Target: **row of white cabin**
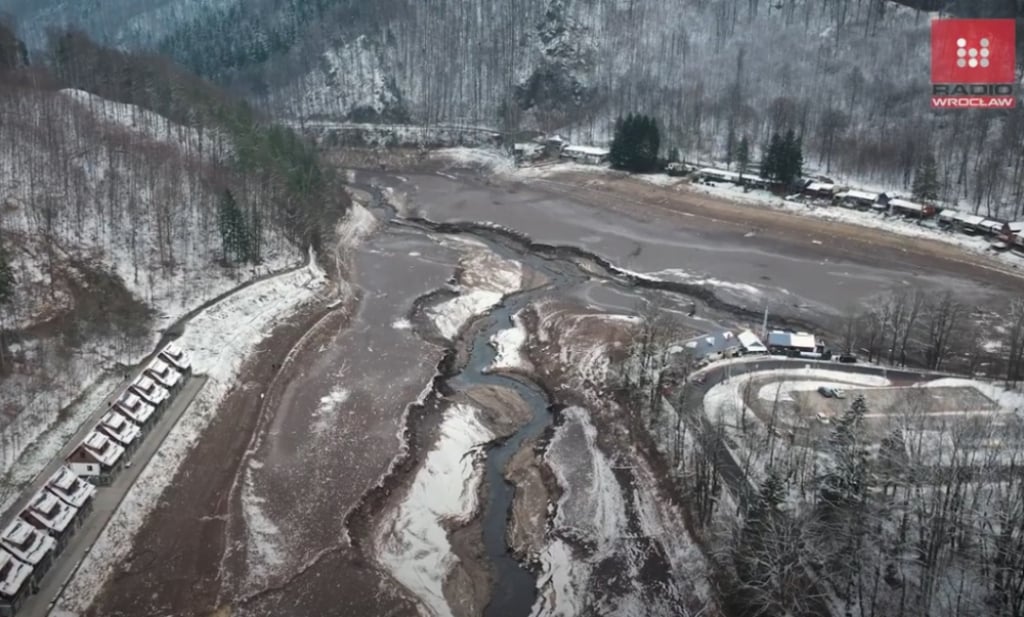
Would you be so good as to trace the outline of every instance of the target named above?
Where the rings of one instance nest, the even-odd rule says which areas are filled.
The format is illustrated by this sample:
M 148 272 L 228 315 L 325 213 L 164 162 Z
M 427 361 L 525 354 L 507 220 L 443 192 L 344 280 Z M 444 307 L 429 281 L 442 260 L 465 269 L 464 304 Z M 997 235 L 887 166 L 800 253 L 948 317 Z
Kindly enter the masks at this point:
M 802 188 L 806 196 L 829 200 L 838 205 L 861 210 L 869 210 L 890 215 L 921 219 L 930 218 L 938 214 L 938 226 L 960 231 L 969 235 L 987 235 L 1024 250 L 1024 222 L 1006 222 L 949 209 L 939 210 L 932 205 L 889 196 L 885 193 L 873 192 L 853 189 L 841 190 L 835 183 L 820 181 L 810 181 Z M 767 188 L 767 181 L 752 174 L 745 174 L 712 168 L 697 169 L 695 175 L 698 180 L 739 184 L 756 188 Z
M 0 617 L 12 617 L 28 595 L 37 591 L 41 580 L 91 510 L 97 485 L 109 484 L 173 395 L 192 371 L 189 355 L 171 343 L 162 350 L 115 401 L 90 433 L 72 452 L 61 467 L 53 474 L 0 536 Z

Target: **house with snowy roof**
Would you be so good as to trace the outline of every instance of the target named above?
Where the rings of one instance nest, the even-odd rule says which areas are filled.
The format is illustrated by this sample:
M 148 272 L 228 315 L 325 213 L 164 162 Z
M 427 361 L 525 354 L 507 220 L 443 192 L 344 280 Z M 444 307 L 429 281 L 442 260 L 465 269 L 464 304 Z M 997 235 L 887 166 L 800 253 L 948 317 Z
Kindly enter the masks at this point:
M 22 511 L 21 516 L 28 523 L 52 537 L 56 542 L 56 552 L 61 552 L 77 527 L 76 520 L 77 509 L 61 501 L 49 491 L 43 489 L 36 494 L 26 508 Z
M 162 408 L 163 403 L 169 399 L 169 392 L 148 375 L 143 374 L 136 378 L 132 383 L 129 389 L 149 403 L 159 412 Z
M 166 345 L 157 356 L 169 364 L 176 370 L 184 376 L 192 375 L 192 361 L 190 355 L 173 342 Z
M 13 617 L 25 600 L 34 590 L 31 580 L 32 567 L 18 560 L 6 550 L 0 548 L 0 617 Z
M 737 337 L 731 331 L 723 330 L 710 333 L 685 341 L 682 346 L 688 355 L 697 363 L 712 362 L 727 357 L 735 356 L 742 352 L 742 345 Z
M 819 357 L 824 351 L 824 345 L 812 334 L 804 332 L 796 332 L 776 330 L 768 333 L 767 347 L 770 353 L 775 354 L 794 356 L 810 356 Z
M 837 188 L 834 183 L 825 182 L 814 180 L 809 180 L 803 189 L 803 193 L 808 196 L 814 198 L 827 199 L 831 199 L 836 195 Z
M 47 480 L 46 489 L 63 502 L 78 509 L 80 516 L 86 516 L 92 509 L 92 501 L 97 487 L 77 476 L 67 465 L 61 467 Z
M 889 199 L 885 193 L 879 193 L 856 190 L 851 189 L 837 193 L 835 196 L 836 203 L 844 206 L 863 210 L 874 209 L 880 211 L 887 210 Z
M 589 146 L 571 145 L 564 148 L 561 153 L 563 158 L 566 158 L 578 163 L 598 165 L 608 162 L 610 155 L 610 149 Z
M 737 339 L 742 347 L 745 354 L 763 354 L 768 352 L 767 348 L 758 336 L 750 330 L 745 330 L 737 334 Z
M 125 390 L 114 403 L 112 407 L 116 410 L 123 414 L 144 431 L 148 430 L 152 422 L 155 418 L 156 407 L 131 390 Z
M 39 530 L 21 518 L 17 518 L 8 525 L 0 536 L 0 546 L 22 562 L 32 567 L 32 578 L 37 583 L 45 574 L 49 570 L 56 552 L 56 541 L 46 533 Z
M 101 419 L 96 429 L 112 439 L 119 445 L 125 448 L 126 454 L 133 452 L 141 441 L 141 429 L 122 414 L 115 410 L 109 410 Z
M 69 467 L 78 477 L 86 478 L 100 485 L 106 485 L 110 483 L 123 464 L 124 448 L 102 433 L 94 430 L 71 452 L 66 461 Z
M 921 219 L 929 218 L 935 214 L 935 208 L 931 205 L 914 202 L 899 198 L 894 198 L 889 201 L 890 214 Z
M 183 383 L 182 375 L 168 363 L 161 358 L 157 357 L 151 361 L 144 371 L 145 375 L 153 379 L 157 384 L 165 389 L 172 395 L 178 391 Z

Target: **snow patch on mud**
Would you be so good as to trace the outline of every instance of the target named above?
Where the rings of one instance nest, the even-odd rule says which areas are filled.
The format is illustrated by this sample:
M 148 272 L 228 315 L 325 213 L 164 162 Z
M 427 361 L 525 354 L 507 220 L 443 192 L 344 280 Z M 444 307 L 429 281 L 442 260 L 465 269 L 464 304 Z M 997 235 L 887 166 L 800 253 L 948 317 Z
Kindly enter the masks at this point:
M 503 293 L 480 290 L 475 290 L 463 294 L 451 299 L 432 308 L 428 311 L 441 335 L 448 340 L 454 339 L 473 317 L 484 313 L 494 307 L 501 301 Z
M 266 500 L 256 494 L 251 473 L 254 466 L 250 464 L 251 468 L 247 469 L 241 495 L 242 512 L 246 527 L 247 541 L 247 568 L 249 575 L 249 584 L 255 588 L 266 585 L 272 572 L 284 562 L 283 550 L 280 545 L 280 530 L 264 512 L 261 506 Z
M 321 433 L 329 431 L 333 427 L 337 425 L 336 421 L 341 407 L 348 399 L 351 393 L 345 388 L 337 385 L 331 392 L 320 399 L 318 406 L 314 413 L 313 427 L 314 432 Z
M 358 202 L 353 200 L 351 208 L 346 216 L 337 227 L 338 242 L 340 247 L 344 249 L 353 247 L 375 230 L 378 224 L 378 220 L 368 209 Z
M 437 150 L 432 155 L 436 158 L 440 158 L 455 164 L 497 172 L 508 173 L 515 171 L 515 163 L 513 159 L 500 151 L 482 148 L 475 148 L 457 147 Z
M 491 337 L 490 343 L 497 351 L 495 359 L 488 370 L 493 371 L 503 369 L 513 369 L 532 370 L 531 363 L 523 356 L 522 349 L 527 340 L 528 332 L 519 313 L 512 316 L 513 327 L 499 331 Z
M 452 341 L 474 316 L 481 315 L 500 303 L 504 296 L 520 289 L 523 278 L 522 266 L 517 262 L 506 260 L 476 244 L 459 243 L 471 247 L 460 260 L 460 285 L 454 288 L 459 292 L 458 296 L 427 309 L 426 313 L 434 323 L 439 333 L 445 338 Z
M 578 407 L 570 407 L 563 411 L 563 423 L 557 428 L 544 458 L 563 490 L 550 534 L 550 541 L 539 556 L 541 574 L 538 579 L 539 596 L 532 613 L 534 617 L 572 617 L 583 614 L 593 564 L 612 554 L 619 541 L 628 532 L 624 498 L 609 461 L 597 447 L 597 431 L 590 421 L 588 411 Z M 586 543 L 593 547 L 592 555 L 585 561 L 573 555 L 572 542 Z
M 290 315 L 301 305 L 312 299 L 326 284 L 324 273 L 312 266 L 261 281 L 241 290 L 202 312 L 191 321 L 177 343 L 192 354 L 195 373 L 207 373 L 209 380 L 142 472 L 83 561 L 56 604 L 56 609 L 77 613 L 85 612 L 116 566 L 125 560 L 132 546 L 132 540 L 147 516 L 158 504 L 161 495 L 174 477 L 180 465 L 215 415 L 223 399 L 234 386 L 244 361 L 279 321 Z
M 495 436 L 480 422 L 478 409 L 466 404 L 454 404 L 445 411 L 437 442 L 424 461 L 402 503 L 384 518 L 377 537 L 378 561 L 407 589 L 415 596 L 428 614 L 437 617 L 449 617 L 453 614 L 443 594 L 443 584 L 457 557 L 453 554 L 445 525 L 449 522 L 465 521 L 472 517 L 478 506 L 477 491 L 482 478 L 483 445 Z

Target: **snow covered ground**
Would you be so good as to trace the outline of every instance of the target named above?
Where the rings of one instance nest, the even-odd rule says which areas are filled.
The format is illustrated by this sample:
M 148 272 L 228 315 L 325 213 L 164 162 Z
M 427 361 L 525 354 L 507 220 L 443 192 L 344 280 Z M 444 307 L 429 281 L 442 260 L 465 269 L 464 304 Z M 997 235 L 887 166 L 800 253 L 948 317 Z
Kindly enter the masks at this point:
M 596 445 L 597 433 L 585 409 L 573 407 L 563 411 L 564 422 L 557 429 L 545 454 L 545 459 L 563 491 L 557 505 L 557 513 L 551 527 L 549 543 L 540 554 L 541 574 L 538 578 L 539 596 L 532 613 L 533 617 L 573 617 L 584 614 L 594 564 L 610 554 L 627 533 L 624 497 L 609 462 Z M 571 546 L 572 542 L 593 543 L 595 555 L 586 560 L 578 558 Z
M 496 357 L 488 370 L 494 371 L 504 369 L 533 371 L 532 367 L 528 359 L 523 355 L 522 350 L 528 335 L 526 328 L 519 313 L 512 316 L 513 326 L 498 332 L 492 336 L 490 342 L 497 350 Z
M 172 480 L 179 466 L 215 415 L 222 400 L 235 383 L 245 359 L 275 325 L 292 314 L 297 307 L 311 300 L 326 287 L 326 275 L 313 262 L 308 267 L 261 281 L 234 294 L 202 312 L 191 321 L 177 343 L 192 355 L 194 372 L 210 375 L 208 382 L 143 471 L 71 580 L 57 604 L 57 608 L 77 615 L 85 611 L 115 566 L 125 559 L 131 547 L 131 541 L 150 511 L 156 507 L 162 493 Z
M 459 269 L 459 285 L 454 288 L 459 295 L 427 309 L 426 312 L 444 338 L 453 340 L 474 316 L 481 315 L 500 303 L 504 296 L 519 290 L 522 283 L 522 266 L 517 262 L 503 259 L 478 243 L 459 242 L 467 251 L 460 260 Z
M 444 596 L 444 583 L 457 557 L 453 554 L 448 538 L 446 524 L 468 520 L 476 511 L 478 504 L 478 488 L 482 478 L 483 445 L 495 436 L 481 423 L 477 408 L 464 404 L 454 404 L 446 409 L 439 431 L 439 438 L 425 459 L 400 505 L 383 520 L 377 539 L 378 561 L 394 578 L 414 595 L 428 614 L 434 617 L 451 617 L 452 612 Z
M 6 112 L 14 118 L 8 138 L 18 145 L 0 152 L 0 202 L 6 206 L 0 225 L 7 241 L 16 278 L 17 303 L 12 304 L 7 327 L 28 328 L 80 309 L 68 281 L 75 280 L 86 290 L 98 279 L 113 287 L 122 284 L 135 300 L 156 312 L 148 335 L 135 337 L 120 336 L 121 323 L 113 326 L 114 335 L 86 335 L 70 354 L 57 354 L 50 338 L 29 336 L 13 353 L 22 353 L 33 371 L 5 376 L 0 402 L 6 417 L 0 420 L 0 469 L 9 474 L 5 485 L 15 488 L 38 471 L 94 407 L 97 399 L 111 391 L 123 369 L 149 353 L 161 330 L 200 304 L 257 276 L 280 271 L 300 263 L 301 253 L 273 224 L 264 226 L 263 263 L 251 268 L 210 267 L 221 257 L 214 202 L 220 195 L 209 189 L 196 169 L 205 161 L 231 154 L 213 132 L 202 134 L 136 107 L 108 101 L 83 92 L 68 90 L 43 94 L 12 93 L 4 100 Z M 43 109 L 54 114 L 46 140 L 35 126 Z M 125 132 L 143 147 L 125 149 Z M 62 415 L 57 415 L 84 394 L 90 396 Z M 38 175 L 26 170 L 60 170 Z

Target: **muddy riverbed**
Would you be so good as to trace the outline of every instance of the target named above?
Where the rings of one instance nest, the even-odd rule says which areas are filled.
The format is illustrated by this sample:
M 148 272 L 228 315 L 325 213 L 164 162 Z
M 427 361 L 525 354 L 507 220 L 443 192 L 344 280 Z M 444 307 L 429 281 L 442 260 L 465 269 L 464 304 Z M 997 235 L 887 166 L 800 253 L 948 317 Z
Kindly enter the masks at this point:
M 418 614 L 454 615 L 695 614 L 712 600 L 703 585 L 702 557 L 687 540 L 682 518 L 660 491 L 655 464 L 638 451 L 637 426 L 612 395 L 617 369 L 639 324 L 636 315 L 655 305 L 672 313 L 680 338 L 715 327 L 757 324 L 767 302 L 782 324 L 815 328 L 853 302 L 863 302 L 909 281 L 932 287 L 951 285 L 997 304 L 1009 295 L 1003 283 L 909 263 L 889 270 L 876 261 L 766 232 L 750 236 L 737 223 L 682 216 L 661 219 L 526 184 L 486 183 L 465 171 L 443 175 L 355 173 L 354 184 L 370 197 L 379 229 L 352 252 L 346 269 L 357 298 L 350 313 L 291 352 L 287 378 L 264 406 L 265 421 L 239 423 L 248 433 L 227 439 L 228 427 L 208 432 L 173 482 L 175 501 L 190 503 L 186 517 L 174 517 L 175 505 L 165 502 L 135 539 L 132 561 L 148 563 L 144 587 L 110 582 L 92 610 L 96 614 L 154 614 L 172 607 L 179 615 L 204 615 L 216 609 L 233 615 Z M 211 536 L 204 546 L 154 542 L 198 527 Z M 287 348 L 268 346 L 257 360 L 262 375 L 281 365 Z M 228 397 L 226 410 L 252 404 L 241 392 Z M 205 593 L 192 604 L 186 598 L 200 579 Z M 223 471 L 193 485 L 190 481 L 211 467 Z

